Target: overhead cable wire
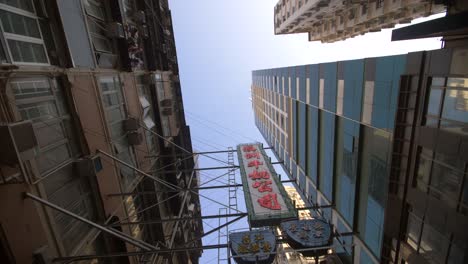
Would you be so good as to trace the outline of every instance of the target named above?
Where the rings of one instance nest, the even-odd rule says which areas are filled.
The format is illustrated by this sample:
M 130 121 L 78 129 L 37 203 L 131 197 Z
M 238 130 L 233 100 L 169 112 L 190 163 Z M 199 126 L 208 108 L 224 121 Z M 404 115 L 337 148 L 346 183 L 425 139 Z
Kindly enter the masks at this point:
M 146 128 L 146 127 L 141 124 L 139 126 L 146 130 L 160 138 L 185 152 L 191 154 L 195 154 L 191 152 L 175 143 L 169 140 L 155 132 Z M 215 158 L 212 157 L 207 154 L 197 154 L 204 156 L 222 163 L 227 165 L 231 165 L 228 162 Z
M 256 142 L 258 141 L 258 139 L 254 139 L 251 137 L 244 135 L 239 131 L 234 130 L 226 127 L 214 121 L 207 119 L 204 118 L 200 116 L 185 110 L 185 113 L 199 119 L 213 124 L 219 127 L 231 132 L 231 133 L 244 138 L 245 139 Z
M 231 135 L 229 135 L 221 131 L 214 127 L 195 119 L 192 118 L 194 117 L 189 117 L 189 123 L 192 125 L 198 125 L 203 126 L 209 128 L 210 133 L 211 132 L 215 132 L 220 135 L 221 135 L 225 138 L 229 139 L 234 142 L 237 143 L 246 141 L 240 138 L 237 138 Z

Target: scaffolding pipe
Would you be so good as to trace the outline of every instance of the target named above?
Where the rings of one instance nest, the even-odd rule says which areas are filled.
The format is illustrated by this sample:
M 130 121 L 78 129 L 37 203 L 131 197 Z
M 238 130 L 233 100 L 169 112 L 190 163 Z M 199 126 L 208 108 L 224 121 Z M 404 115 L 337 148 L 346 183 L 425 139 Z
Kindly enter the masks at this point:
M 184 190 L 183 198 L 181 204 L 181 208 L 179 209 L 178 218 L 181 218 L 182 214 L 183 213 L 185 209 L 185 205 L 189 191 L 187 189 L 185 192 Z M 179 224 L 180 221 L 176 221 L 175 226 L 176 227 L 173 227 L 171 238 L 169 244 L 169 248 L 172 248 L 175 238 Z M 193 169 L 191 175 L 189 179 L 188 186 L 191 186 L 193 178 L 194 174 L 195 176 L 195 172 Z
M 221 225 L 216 228 L 213 229 L 208 232 L 203 234 L 197 238 L 190 241 L 184 244 L 184 246 L 188 245 L 208 235 L 217 231 L 222 228 L 231 224 L 239 220 L 244 217 L 246 216 L 244 215 L 245 216 L 240 216 L 230 221 L 225 223 L 226 224 Z
M 68 263 L 76 261 L 88 260 L 108 258 L 126 257 L 146 255 L 153 254 L 166 253 L 186 251 L 198 251 L 214 249 L 221 248 L 226 248 L 229 246 L 226 244 L 220 244 L 216 245 L 209 245 L 198 247 L 177 248 L 173 249 L 164 249 L 144 251 L 134 252 L 129 252 L 113 253 L 102 255 L 85 255 L 65 257 L 59 257 L 52 259 L 52 262 L 68 262 Z
M 222 153 L 237 152 L 237 150 L 222 150 L 218 151 L 212 151 L 200 152 L 186 153 L 189 155 L 198 155 L 213 154 Z M 165 157 L 175 157 L 184 156 L 184 154 L 180 154 L 182 155 L 148 155 L 144 157 L 146 158 Z M 262 148 L 265 150 L 266 149 L 272 149 L 271 147 Z
M 97 259 L 110 258 L 125 257 L 138 256 L 150 254 L 165 253 L 177 252 L 186 251 L 198 251 L 215 249 L 222 248 L 227 248 L 230 246 L 227 244 L 218 244 L 216 245 L 209 245 L 197 247 L 192 247 L 169 249 L 164 249 L 145 251 L 133 252 L 129 252 L 113 253 L 102 255 L 86 255 L 63 257 L 59 257 L 52 259 L 52 262 L 68 262 L 68 263 L 76 261 Z M 331 249 L 338 247 L 339 246 L 333 245 L 326 247 L 315 247 L 300 249 L 285 249 L 280 253 L 276 251 L 269 253 L 260 253 L 263 254 L 278 254 L 293 252 L 300 252 L 312 250 Z M 241 255 L 232 255 L 228 257 L 230 258 L 252 257 L 255 254 L 245 254 Z M 351 248 L 355 246 L 355 244 L 350 244 L 341 247 Z
M 156 190 L 158 191 L 153 191 L 133 192 L 126 192 L 109 194 L 106 196 L 110 197 L 121 196 L 144 195 L 155 195 L 159 193 L 169 192 L 171 193 L 175 191 L 171 190 Z M 222 185 L 212 186 L 198 187 L 188 188 L 190 189 L 184 188 L 180 189 L 179 191 L 191 190 L 195 191 L 213 189 L 217 189 L 233 187 L 241 187 L 244 185 L 240 184 L 236 184 L 234 185 Z
M 157 178 L 149 174 L 144 172 L 133 166 L 117 158 L 116 158 L 109 154 L 103 151 L 98 149 L 97 152 L 101 153 L 110 158 L 130 168 L 143 175 L 152 179 L 157 182 L 169 187 L 174 190 L 177 191 L 183 190 L 180 187 L 173 184 L 168 183 L 165 181 Z M 208 200 L 218 204 L 222 206 L 230 208 L 230 207 L 206 196 L 192 190 L 188 190 L 191 192 L 196 195 L 203 197 Z M 241 212 L 240 210 L 234 209 L 235 210 L 239 212 Z
M 216 167 L 198 168 L 182 170 L 161 171 L 154 170 L 149 171 L 147 171 L 151 173 L 154 172 L 158 172 L 158 174 L 170 174 L 180 172 L 189 172 L 193 170 L 194 171 L 214 170 L 227 169 L 237 169 L 240 167 L 237 165 L 233 166 L 224 166 Z
M 165 182 L 149 174 L 144 172 L 137 168 L 107 153 L 99 149 L 96 150 L 96 151 L 103 154 L 104 155 L 132 169 L 143 175 L 152 179 L 157 182 L 166 186 L 174 190 L 176 190 L 178 189 L 172 186 L 172 185 Z M 180 171 L 176 171 L 174 172 L 178 172 Z
M 192 220 L 201 219 L 211 219 L 229 217 L 247 216 L 247 213 L 236 213 L 232 214 L 224 214 L 200 216 L 184 217 L 174 218 L 164 219 L 154 220 L 144 221 L 126 222 L 122 222 L 110 224 L 109 226 L 117 226 L 130 225 L 143 224 L 141 225 L 148 224 L 154 224 L 167 222 L 178 221 Z
M 107 228 L 91 221 L 76 214 L 62 208 L 48 201 L 29 193 L 25 193 L 25 197 L 33 200 L 51 208 L 56 210 L 77 220 L 87 224 L 101 231 L 114 236 L 125 241 L 126 242 L 144 250 L 158 250 L 158 248 L 145 242 L 135 239 L 132 237 L 118 231 Z

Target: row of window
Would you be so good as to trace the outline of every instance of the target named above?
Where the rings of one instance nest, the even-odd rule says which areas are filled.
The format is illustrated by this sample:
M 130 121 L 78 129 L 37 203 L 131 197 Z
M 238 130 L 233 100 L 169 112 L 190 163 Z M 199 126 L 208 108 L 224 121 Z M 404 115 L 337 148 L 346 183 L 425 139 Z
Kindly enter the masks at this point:
M 58 34 L 54 34 L 51 28 L 53 23 L 49 19 L 49 15 L 47 11 L 50 3 L 44 0 L 2 0 L 0 3 L 0 63 L 28 64 L 29 65 L 49 65 L 58 63 L 57 53 L 54 41 L 60 41 L 53 38 Z M 77 25 L 77 31 L 81 30 L 82 25 L 84 31 L 88 32 L 97 65 L 103 68 L 113 68 L 117 66 L 118 60 L 116 43 L 108 32 L 115 31 L 119 31 L 122 35 L 122 28 L 116 27 L 112 29 L 109 28 L 110 16 L 109 8 L 106 1 L 98 0 L 81 0 L 85 14 L 83 24 Z M 130 47 L 128 51 L 132 53 L 130 60 L 134 68 L 140 68 L 143 66 L 142 37 L 142 31 L 138 34 L 135 25 L 132 30 L 128 29 L 129 33 L 128 39 Z M 126 15 L 129 11 L 133 16 L 136 8 L 134 1 L 128 0 L 124 1 Z M 74 12 L 78 12 L 82 9 L 78 8 Z M 138 51 L 136 55 L 134 49 Z M 67 20 L 66 24 L 71 22 Z
M 305 174 L 313 184 L 308 189 L 308 195 L 313 203 L 327 204 L 334 201 L 340 214 L 349 226 L 354 226 L 375 256 L 379 256 L 382 245 L 383 233 L 384 210 L 386 201 L 386 186 L 390 153 L 390 133 L 365 126 L 353 121 L 316 108 L 296 100 L 292 100 L 292 112 L 291 120 L 292 130 L 291 165 L 285 164 L 295 178 L 299 178 L 299 186 L 304 192 L 306 188 Z M 259 127 L 269 143 L 274 146 L 280 157 L 288 161 L 289 157 L 285 145 L 278 144 L 280 140 L 268 125 L 260 123 Z M 323 203 L 317 199 L 322 195 L 329 201 Z M 324 214 L 331 218 L 331 210 L 324 210 Z M 359 195 L 355 193 L 358 184 L 361 191 Z M 316 189 L 322 193 L 318 196 Z
M 434 77 L 431 81 L 426 111 L 426 115 L 423 121 L 423 125 L 440 128 L 441 130 L 445 130 L 459 134 L 468 135 L 468 78 L 448 78 Z
M 449 206 L 459 211 L 468 216 L 468 172 L 467 168 L 468 164 L 464 162 L 456 157 L 446 155 L 432 151 L 426 148 L 420 148 L 417 161 L 417 168 L 415 180 L 415 185 L 422 191 L 436 198 L 445 202 Z
M 44 188 L 46 199 L 53 203 L 84 217 L 92 220 L 96 218 L 97 211 L 92 192 L 89 175 L 80 175 L 76 173 L 73 163 L 83 154 L 80 148 L 75 129 L 69 113 L 67 102 L 60 79 L 44 77 L 13 78 L 9 84 L 11 90 L 14 97 L 19 120 L 32 120 L 39 147 L 39 151 L 36 162 Z M 98 78 L 107 124 L 109 128 L 115 156 L 130 164 L 136 165 L 134 151 L 128 143 L 127 136 L 123 129 L 123 122 L 127 117 L 121 85 L 119 78 L 110 76 Z M 58 235 L 67 253 L 73 252 L 91 230 L 89 226 L 81 222 L 57 212 L 53 212 L 52 217 L 57 227 Z M 146 100 L 151 100 L 147 84 L 140 75 L 137 79 L 141 101 L 147 102 L 146 108 L 142 106 L 145 117 L 144 122 L 149 130 L 154 127 L 153 111 Z M 130 187 L 136 178 L 134 171 L 128 167 L 118 165 L 122 179 L 122 188 L 127 191 L 131 191 Z M 155 154 L 157 147 L 153 134 L 145 131 L 150 154 Z M 134 229 L 132 233 L 137 237 L 141 230 Z M 136 217 L 136 213 L 128 211 L 130 216 Z
M 419 253 L 430 263 L 445 263 L 452 264 L 465 263 L 465 257 L 467 250 L 467 246 L 466 241 L 458 241 L 452 237 L 451 237 L 449 233 L 436 229 L 423 219 L 416 214 L 416 212 L 410 212 L 408 219 L 406 243 Z
M 50 60 L 46 50 L 53 47 L 46 46 L 44 38 L 50 36 L 50 32 L 45 32 L 50 30 L 47 24 L 47 14 L 44 9 L 44 3 L 40 0 L 36 1 L 26 0 L 2 0 L 0 3 L 0 27 L 2 35 L 0 38 L 0 47 L 1 45 L 0 56 L 1 62 L 23 63 L 38 64 L 49 64 Z
M 74 171 L 72 161 L 82 155 L 70 117 L 62 86 L 59 80 L 42 77 L 35 78 L 17 78 L 10 81 L 10 86 L 15 98 L 16 106 L 22 120 L 32 120 L 39 147 L 39 152 L 36 159 L 37 166 L 41 176 L 47 200 L 88 219 L 96 219 L 96 209 L 90 186 L 88 175 L 79 175 Z M 75 248 L 91 230 L 89 226 L 75 219 L 58 212 L 53 212 L 52 217 L 57 227 L 58 235 L 62 242 L 64 248 L 68 253 L 72 252 Z
M 399 80 L 405 68 L 406 60 L 406 55 L 397 55 L 372 59 L 366 59 L 291 67 L 259 71 L 253 72 L 253 84 L 258 87 L 262 87 L 277 94 L 282 95 L 353 120 L 378 128 L 389 131 L 393 131 L 399 85 Z

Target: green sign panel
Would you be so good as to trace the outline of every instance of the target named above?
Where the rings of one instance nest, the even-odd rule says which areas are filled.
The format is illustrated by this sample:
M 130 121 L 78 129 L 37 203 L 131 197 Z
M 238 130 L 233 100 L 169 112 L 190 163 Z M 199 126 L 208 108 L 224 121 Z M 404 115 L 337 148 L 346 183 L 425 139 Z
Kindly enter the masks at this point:
M 246 205 L 248 212 L 248 216 L 251 227 L 255 227 L 279 225 L 282 221 L 286 220 L 297 219 L 297 213 L 293 206 L 270 161 L 263 148 L 262 144 L 257 143 L 251 144 L 242 144 L 237 146 L 237 150 L 240 166 L 243 187 Z

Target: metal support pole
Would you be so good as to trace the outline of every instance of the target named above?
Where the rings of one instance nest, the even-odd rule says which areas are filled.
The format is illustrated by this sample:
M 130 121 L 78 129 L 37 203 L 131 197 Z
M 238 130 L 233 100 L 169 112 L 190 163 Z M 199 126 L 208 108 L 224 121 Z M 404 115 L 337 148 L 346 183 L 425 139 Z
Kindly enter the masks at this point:
M 237 184 L 233 185 L 227 185 L 215 186 L 211 186 L 201 187 L 193 188 L 193 190 L 198 190 L 215 189 L 223 188 L 236 187 L 241 187 L 244 185 L 240 184 Z
M 214 151 L 198 152 L 190 153 L 192 154 L 187 153 L 187 154 L 192 155 L 190 154 L 197 155 L 214 154 L 220 153 L 224 153 L 237 152 L 237 150 L 222 150 L 220 151 Z M 145 156 L 145 158 L 164 157 L 177 157 L 184 156 L 184 154 L 180 154 L 182 155 L 149 155 Z M 265 150 L 268 149 L 272 149 L 271 147 L 262 148 Z
M 170 188 L 177 191 L 183 190 L 180 187 L 157 178 L 149 174 L 144 172 L 133 166 L 117 158 L 116 158 L 109 154 L 103 151 L 98 149 L 97 152 L 101 153 L 110 158 L 122 164 L 147 177 L 152 179 L 157 182 L 169 187 Z M 206 196 L 192 190 L 188 190 L 191 192 L 196 195 L 203 197 L 208 200 L 218 204 L 225 207 L 230 207 Z M 241 212 L 240 210 L 234 209 L 235 210 L 239 212 Z
M 180 218 L 181 218 L 182 214 L 183 213 L 185 209 L 185 205 L 189 191 L 188 193 L 188 189 L 187 191 L 184 191 L 183 199 L 182 200 L 180 209 L 177 217 Z M 173 244 L 177 231 L 179 224 L 180 221 L 176 221 L 175 226 L 176 227 L 173 227 L 171 238 L 169 244 L 169 248 L 172 248 Z M 194 174 L 195 176 L 195 172 L 193 169 L 191 175 L 189 179 L 188 186 L 191 186 L 193 178 Z
M 142 195 L 154 195 L 159 193 L 168 192 L 175 192 L 172 190 L 159 190 L 152 192 L 148 191 L 138 192 L 132 192 L 114 193 L 106 195 L 109 197 L 122 196 Z M 200 190 L 217 189 L 233 187 L 241 187 L 244 185 L 240 184 L 237 184 L 233 185 L 224 185 L 212 186 L 200 187 L 196 187 L 188 189 L 183 188 L 178 191 L 193 190 L 195 191 Z
M 296 208 L 296 210 L 312 210 L 324 208 L 330 208 L 334 206 L 332 205 L 318 205 L 316 206 L 306 207 Z
M 110 224 L 109 226 L 117 226 L 130 225 L 143 224 L 141 225 L 148 224 L 154 224 L 167 222 L 180 221 L 190 220 L 203 219 L 212 219 L 219 218 L 232 217 L 247 216 L 247 213 L 235 213 L 231 214 L 211 215 L 202 216 L 182 217 L 176 218 L 162 219 L 145 221 L 127 222 L 122 222 Z
M 105 152 L 99 149 L 97 149 L 97 152 L 101 153 L 106 156 L 130 168 L 143 175 L 152 179 L 157 182 L 166 186 L 174 190 L 177 190 L 177 186 L 175 187 L 171 184 L 166 183 L 166 182 L 151 175 L 145 172 L 144 172 L 137 168 Z M 180 171 L 176 171 L 174 172 L 178 172 Z
M 213 229 L 208 232 L 205 233 L 199 237 L 190 241 L 185 244 L 184 245 L 184 246 L 189 245 L 194 242 L 206 236 L 219 230 L 220 229 L 237 221 L 246 216 L 244 215 L 245 216 L 240 216 L 222 225 L 218 226 L 218 227 Z
M 122 232 L 105 227 L 95 223 L 89 220 L 78 215 L 73 213 L 45 200 L 34 195 L 29 193 L 25 193 L 25 197 L 33 200 L 51 208 L 56 210 L 77 220 L 87 224 L 101 231 L 114 236 L 125 241 L 126 242 L 144 250 L 158 250 L 158 248 L 154 246 L 143 241 L 138 240 Z
M 162 192 L 162 191 L 158 192 L 157 191 L 153 192 L 147 191 L 143 191 L 141 192 L 130 192 L 116 193 L 112 193 L 107 195 L 108 197 L 123 196 L 143 195 L 155 195 Z M 175 192 L 173 191 L 164 191 L 165 192 Z
M 297 182 L 294 180 L 285 180 L 281 181 L 281 183 L 286 183 Z
M 156 170 L 148 171 L 149 172 L 157 172 L 160 174 L 170 174 L 180 172 L 189 172 L 193 170 L 196 171 L 212 170 L 229 169 L 236 169 L 240 167 L 236 165 L 234 166 L 226 166 L 214 167 L 200 168 L 196 168 L 187 170 L 183 170 L 161 171 L 154 171 Z
M 197 251 L 214 249 L 221 248 L 225 248 L 229 246 L 226 244 L 220 244 L 216 245 L 209 245 L 198 247 L 174 248 L 176 249 L 163 249 L 144 251 L 135 252 L 131 252 L 113 253 L 102 255 L 83 255 L 79 256 L 61 257 L 54 258 L 51 262 L 66 262 L 70 263 L 71 262 L 85 260 L 100 259 L 111 258 L 137 256 L 153 254 L 166 253 L 186 251 Z

